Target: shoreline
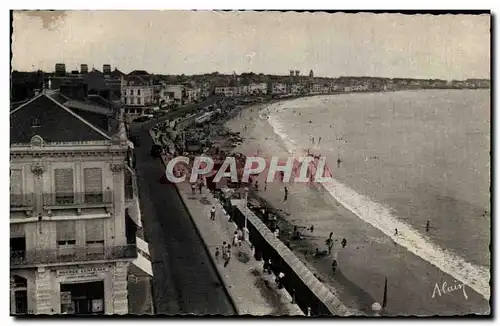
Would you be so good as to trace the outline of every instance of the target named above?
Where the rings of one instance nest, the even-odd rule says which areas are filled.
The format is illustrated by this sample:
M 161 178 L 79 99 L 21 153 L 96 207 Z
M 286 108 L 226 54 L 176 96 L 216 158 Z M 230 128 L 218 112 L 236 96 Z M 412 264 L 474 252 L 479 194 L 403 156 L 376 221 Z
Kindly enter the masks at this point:
M 349 224 L 354 224 L 358 226 L 354 227 L 357 231 L 356 232 L 364 233 L 368 232 L 365 230 L 369 229 L 371 234 L 377 234 L 373 237 L 379 239 L 386 239 L 384 240 L 379 240 L 385 243 L 386 250 L 389 249 L 388 252 L 397 250 L 397 256 L 406 257 L 411 257 L 411 261 L 421 261 L 417 263 L 420 266 L 422 266 L 419 268 L 424 274 L 427 269 L 435 270 L 431 273 L 426 273 L 435 275 L 435 277 L 422 277 L 428 280 L 421 286 L 429 287 L 431 295 L 432 293 L 432 287 L 434 284 L 432 280 L 433 278 L 437 279 L 441 279 L 444 277 L 450 278 L 449 274 L 444 272 L 439 268 L 432 266 L 432 264 L 426 261 L 412 253 L 405 247 L 398 245 L 389 237 L 381 232 L 375 227 L 369 223 L 363 220 L 348 210 L 334 198 L 328 193 L 324 193 L 327 191 L 325 189 L 321 189 L 319 196 L 330 197 L 332 198 L 325 198 L 331 201 L 333 207 L 341 205 L 342 207 L 340 214 L 345 215 L 347 220 Z M 484 313 L 491 309 L 487 303 L 478 293 L 475 299 L 477 304 L 476 306 L 477 310 L 475 309 L 471 311 L 464 307 L 457 301 L 461 300 L 456 297 L 453 304 L 449 303 L 445 305 L 450 307 L 455 305 L 456 308 L 458 308 L 454 313 L 460 312 L 467 313 L 477 313 L 479 312 Z M 294 221 L 293 215 L 289 216 L 281 216 L 282 220 L 291 225 Z M 428 305 L 425 305 L 429 307 L 423 310 L 428 310 L 428 314 L 438 314 L 443 311 L 437 311 Z M 269 198 L 265 197 L 270 195 L 268 193 L 263 196 L 262 191 L 258 194 L 263 197 L 262 201 L 269 203 Z M 232 131 L 242 131 L 235 129 L 236 123 L 232 122 L 228 122 L 229 127 L 232 127 Z M 394 259 L 389 259 L 386 257 L 381 260 L 388 261 L 389 264 L 394 264 Z M 371 292 L 375 295 L 378 291 L 368 284 L 367 288 L 372 288 Z M 243 144 L 234 150 L 242 152 L 241 147 L 248 147 Z M 404 293 L 404 286 L 397 286 L 400 288 L 398 292 Z M 291 191 L 291 197 L 293 197 L 293 191 L 294 186 L 293 185 L 290 187 Z M 321 245 L 321 243 L 316 240 L 316 245 Z M 242 136 L 246 138 L 246 134 L 242 132 Z M 248 143 L 250 141 L 245 139 L 244 143 Z M 253 142 L 258 142 L 259 140 L 252 139 Z M 245 153 L 243 149 L 244 154 L 250 155 L 249 153 Z M 290 229 L 290 226 L 286 226 L 286 228 Z M 274 199 L 275 203 L 277 201 L 275 197 Z M 384 270 L 387 268 L 378 268 Z M 335 288 L 335 287 L 332 282 L 332 287 Z M 420 294 L 425 297 L 426 294 Z M 473 292 L 471 288 L 469 292 Z M 256 115 L 254 114 L 254 120 Z M 421 281 L 416 283 L 422 283 Z M 363 301 L 362 297 L 360 301 Z M 388 256 L 391 257 L 390 253 Z M 414 313 L 419 313 L 417 312 L 411 312 Z M 319 186 L 322 188 L 324 186 Z M 368 298 L 370 296 L 365 296 Z M 311 244 L 308 245 L 311 247 Z M 267 104 L 267 106 L 271 104 Z
M 440 314 L 449 315 L 473 313 L 487 314 L 491 309 L 488 303 L 476 295 L 468 295 L 472 298 L 465 303 L 463 297 L 451 296 L 440 298 L 441 302 L 427 302 L 433 292 L 434 282 L 442 282 L 451 279 L 448 275 L 396 243 L 377 229 L 348 210 L 327 192 L 323 189 L 316 189 L 323 202 L 330 202 L 332 213 L 339 221 L 338 232 L 344 234 L 353 234 L 348 236 L 349 242 L 355 244 L 359 234 L 375 240 L 367 245 L 375 247 L 376 255 L 370 254 L 371 250 L 364 248 L 366 241 L 360 240 L 361 245 L 355 250 L 350 250 L 339 257 L 340 269 L 346 272 L 343 279 L 328 279 L 324 281 L 337 296 L 344 302 L 349 302 L 351 306 L 359 305 L 360 310 L 366 310 L 368 306 L 375 297 L 381 302 L 381 287 L 379 279 L 383 279 L 383 275 L 389 275 L 390 283 L 395 281 L 399 284 L 389 283 L 389 305 L 389 315 L 427 315 Z M 275 103 L 298 99 L 292 98 L 275 99 L 262 103 L 250 103 L 240 107 L 229 115 L 216 122 L 217 128 L 228 129 L 235 133 L 239 131 L 243 139 L 241 143 L 228 152 L 239 152 L 248 155 L 242 148 L 260 141 L 247 136 L 247 131 L 238 130 L 236 122 L 242 119 L 242 115 L 251 115 L 254 119 L 252 123 L 260 120 L 257 116 L 260 110 Z M 321 235 L 319 239 L 307 239 L 304 244 L 296 246 L 295 254 L 310 268 L 318 272 L 322 278 L 330 272 L 329 264 L 325 264 L 313 259 L 305 253 L 323 245 L 325 235 Z M 268 184 L 269 190 L 264 197 L 261 191 L 255 200 L 280 208 L 282 196 L 279 189 L 271 190 Z M 416 306 L 416 310 L 408 310 L 404 303 L 391 301 L 395 299 L 405 298 L 409 293 L 415 300 L 417 296 L 421 307 Z M 292 214 L 279 214 L 284 231 L 289 232 L 296 223 Z M 395 263 L 395 255 L 397 261 L 401 259 L 410 264 L 413 270 L 406 271 L 399 266 L 395 273 L 391 272 Z M 291 185 L 291 199 L 295 196 L 295 186 Z M 313 96 L 327 96 L 340 94 L 318 94 Z M 276 141 L 282 141 L 272 131 Z M 400 284 L 408 278 L 409 284 Z M 417 289 L 408 289 L 413 283 Z M 311 221 L 311 223 L 323 223 L 324 221 Z M 340 260 L 346 260 L 347 264 Z M 391 294 L 397 293 L 397 297 Z

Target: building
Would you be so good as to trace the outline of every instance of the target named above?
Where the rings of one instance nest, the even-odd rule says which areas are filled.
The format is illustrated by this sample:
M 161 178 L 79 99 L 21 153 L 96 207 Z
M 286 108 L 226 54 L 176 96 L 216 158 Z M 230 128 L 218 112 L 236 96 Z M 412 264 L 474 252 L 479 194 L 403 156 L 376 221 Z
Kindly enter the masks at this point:
M 253 95 L 266 95 L 268 90 L 267 84 L 265 83 L 253 83 L 249 85 L 249 93 Z
M 271 86 L 271 94 L 284 94 L 288 93 L 287 90 L 287 85 L 283 83 L 272 83 Z
M 88 73 L 88 65 L 86 64 L 81 64 L 80 72 L 81 74 L 85 74 Z
M 300 76 L 300 71 L 299 70 L 295 70 L 295 76 L 298 77 Z
M 141 267 L 137 247 L 139 242 L 135 234 L 140 222 L 137 215 L 137 208 L 130 210 L 130 203 L 136 190 L 131 190 L 128 180 L 134 175 L 128 164 L 132 144 L 127 139 L 121 111 L 114 119 L 95 112 L 70 109 L 58 101 L 60 93 L 44 91 L 34 98 L 10 112 L 11 133 L 10 138 L 10 251 L 11 313 L 58 314 L 128 314 L 128 297 L 127 276 L 134 267 L 150 273 L 149 267 Z
M 66 74 L 66 68 L 64 63 L 57 63 L 55 66 L 55 75 L 58 76 L 65 76 Z
M 121 83 L 121 101 L 125 108 L 125 112 L 132 115 L 141 114 L 150 109 L 158 105 L 158 101 L 155 97 L 155 87 L 153 84 L 153 80 L 151 75 L 144 71 L 138 71 L 136 70 L 125 76 L 122 76 Z
M 295 95 L 301 94 L 305 92 L 304 85 L 300 83 L 293 83 L 289 85 L 289 92 Z
M 215 95 L 227 97 L 232 97 L 235 95 L 234 92 L 234 87 L 228 86 L 219 86 L 215 88 Z
M 183 99 L 184 85 L 178 84 L 168 84 L 163 86 L 161 92 L 162 96 L 161 97 L 165 99 L 167 98 L 171 98 L 172 100 L 176 102 L 181 103 L 182 99 Z
M 108 64 L 104 64 L 103 67 L 103 73 L 105 77 L 110 77 L 111 75 L 111 66 Z

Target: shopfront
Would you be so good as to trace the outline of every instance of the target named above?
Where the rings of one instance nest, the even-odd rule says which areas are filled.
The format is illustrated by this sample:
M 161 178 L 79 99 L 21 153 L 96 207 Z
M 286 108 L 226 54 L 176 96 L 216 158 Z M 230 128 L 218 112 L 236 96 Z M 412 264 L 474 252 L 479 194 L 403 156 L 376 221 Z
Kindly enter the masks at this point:
M 105 314 L 105 273 L 109 271 L 107 267 L 85 267 L 87 268 L 65 269 L 56 271 L 60 286 L 60 305 L 62 314 Z

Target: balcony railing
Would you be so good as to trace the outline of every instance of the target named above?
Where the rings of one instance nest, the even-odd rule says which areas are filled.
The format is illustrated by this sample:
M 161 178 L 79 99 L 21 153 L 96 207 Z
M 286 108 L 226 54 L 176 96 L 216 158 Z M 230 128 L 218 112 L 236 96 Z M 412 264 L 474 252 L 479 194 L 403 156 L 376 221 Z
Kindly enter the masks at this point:
M 20 208 L 33 207 L 35 202 L 34 200 L 34 196 L 33 192 L 28 194 L 10 194 L 10 204 L 11 208 Z
M 101 192 L 88 192 L 66 193 L 44 193 L 44 205 L 47 206 L 70 207 L 75 206 L 84 206 L 88 205 L 90 206 L 98 204 L 112 204 L 112 199 L 113 199 L 111 191 L 105 191 Z
M 107 260 L 131 259 L 132 260 L 137 258 L 137 248 L 135 244 L 127 244 L 129 245 L 106 247 L 100 247 L 92 246 L 69 248 L 66 246 L 62 249 L 29 250 L 25 251 L 11 251 L 11 257 L 10 259 L 11 267 L 33 266 L 47 264 L 72 263 Z

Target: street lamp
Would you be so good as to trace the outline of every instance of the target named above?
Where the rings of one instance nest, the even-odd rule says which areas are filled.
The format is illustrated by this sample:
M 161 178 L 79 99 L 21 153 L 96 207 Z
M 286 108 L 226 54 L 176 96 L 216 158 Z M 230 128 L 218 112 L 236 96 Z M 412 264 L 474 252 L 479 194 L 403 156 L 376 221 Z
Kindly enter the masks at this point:
M 249 190 L 248 187 L 246 187 L 244 188 L 245 194 L 245 212 L 244 231 L 244 239 L 247 243 L 249 240 L 249 232 L 247 227 L 248 213 L 248 194 Z

